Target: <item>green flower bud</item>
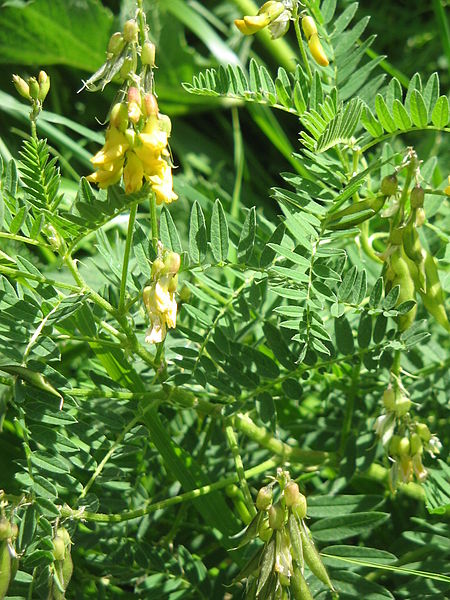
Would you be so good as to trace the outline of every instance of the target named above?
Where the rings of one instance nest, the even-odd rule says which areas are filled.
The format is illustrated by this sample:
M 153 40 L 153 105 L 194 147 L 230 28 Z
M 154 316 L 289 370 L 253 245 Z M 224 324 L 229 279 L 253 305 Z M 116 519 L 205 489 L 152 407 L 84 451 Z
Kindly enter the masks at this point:
M 258 535 L 260 539 L 264 542 L 268 542 L 273 534 L 273 530 L 270 528 L 268 520 L 265 519 L 261 521 L 261 522 L 258 529 Z
M 299 487 L 297 483 L 292 481 L 287 484 L 284 490 L 284 498 L 286 506 L 289 507 L 294 506 L 292 505 L 297 504 L 300 498 L 301 494 L 299 490 Z
M 271 486 L 266 486 L 261 488 L 258 493 L 256 500 L 256 506 L 259 511 L 266 510 L 271 506 L 272 502 L 273 494 Z
M 395 411 L 398 417 L 401 417 L 407 414 L 411 407 L 411 400 L 407 397 L 405 396 L 401 396 L 395 400 Z
M 398 454 L 400 457 L 404 457 L 409 456 L 410 452 L 410 439 L 404 436 L 399 440 L 398 447 Z
M 123 103 L 116 103 L 111 110 L 110 117 L 110 123 L 117 129 L 122 132 L 126 131 L 128 124 L 128 109 L 126 103 L 122 102 Z
M 159 113 L 158 118 L 158 124 L 161 131 L 165 132 L 169 137 L 171 132 L 172 126 L 170 118 L 166 115 L 161 113 Z
M 164 273 L 171 273 L 176 274 L 179 270 L 181 262 L 180 255 L 174 252 L 168 252 L 164 259 Z
M 126 80 L 135 67 L 135 61 L 130 57 L 129 57 L 125 59 L 123 64 L 119 72 L 119 75 L 122 80 Z
M 40 91 L 39 84 L 36 78 L 31 76 L 28 80 L 29 89 L 30 91 L 30 95 L 33 100 L 38 100 L 39 95 Z
M 394 389 L 389 385 L 387 389 L 384 391 L 382 399 L 384 407 L 389 411 L 393 411 L 395 408 L 395 399 L 396 395 Z
M 146 41 L 142 48 L 141 56 L 141 60 L 143 65 L 148 65 L 152 67 L 155 65 L 155 51 L 156 49 L 154 44 L 150 41 Z
M 124 25 L 123 32 L 123 36 L 126 42 L 133 42 L 137 41 L 138 32 L 139 30 L 137 22 L 133 19 L 129 19 L 131 20 L 126 21 Z
M 17 75 L 13 75 L 12 81 L 18 93 L 23 97 L 29 101 L 31 101 L 30 90 L 28 83 L 26 83 L 24 79 Z
M 125 45 L 125 40 L 121 32 L 115 32 L 110 38 L 107 48 L 107 52 L 113 56 L 117 56 L 121 52 Z
M 285 515 L 285 511 L 281 505 L 278 503 L 273 505 L 268 509 L 269 519 L 269 525 L 273 530 L 277 530 L 282 528 L 284 524 Z
M 156 258 L 153 262 L 152 264 L 151 273 L 152 278 L 154 278 L 158 276 L 165 267 L 164 263 L 160 258 Z
M 392 175 L 385 176 L 381 182 L 380 189 L 381 193 L 386 196 L 394 195 L 397 191 L 398 187 L 398 182 L 397 178 L 395 174 L 390 174 Z
M 425 423 L 417 423 L 416 428 L 416 432 L 425 443 L 429 442 L 432 436 L 432 435 L 428 427 Z
M 424 199 L 425 194 L 423 189 L 419 184 L 412 189 L 410 196 L 410 201 L 412 209 L 413 208 L 421 208 L 423 207 Z
M 45 71 L 40 71 L 39 76 L 38 74 L 39 89 L 38 100 L 42 102 L 44 101 L 49 91 L 50 87 L 50 78 Z
M 299 519 L 303 519 L 306 517 L 307 511 L 307 504 L 306 497 L 302 494 L 300 494 L 299 498 L 297 503 L 292 506 L 292 511 L 296 516 Z
M 422 440 L 419 434 L 415 433 L 411 435 L 410 442 L 410 447 L 411 455 L 413 456 L 416 454 L 422 454 L 423 452 L 423 447 Z

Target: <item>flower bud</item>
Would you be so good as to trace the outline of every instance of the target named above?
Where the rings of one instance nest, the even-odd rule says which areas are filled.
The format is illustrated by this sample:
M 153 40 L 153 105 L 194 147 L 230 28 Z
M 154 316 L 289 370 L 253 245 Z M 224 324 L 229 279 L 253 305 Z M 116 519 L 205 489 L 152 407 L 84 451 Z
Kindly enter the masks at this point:
M 404 457 L 409 456 L 410 452 L 410 439 L 404 436 L 399 440 L 398 447 L 398 454 L 400 457 Z
M 164 259 L 164 273 L 170 273 L 174 274 L 178 272 L 180 267 L 181 262 L 180 255 L 174 252 L 168 252 Z
M 398 182 L 397 178 L 395 174 L 390 174 L 392 175 L 385 176 L 381 182 L 380 189 L 381 193 L 386 196 L 390 196 L 395 194 L 398 188 Z
M 50 87 L 50 78 L 45 71 L 40 71 L 39 76 L 38 74 L 39 90 L 38 99 L 42 102 L 44 101 L 49 91 Z
M 302 28 L 305 35 L 307 41 L 310 41 L 309 40 L 313 34 L 317 34 L 317 28 L 314 19 L 310 16 L 306 16 L 302 18 Z
M 53 556 L 56 561 L 60 561 L 64 560 L 65 556 L 66 550 L 65 544 L 63 538 L 59 536 L 55 536 L 53 540 Z
M 428 427 L 425 423 L 417 423 L 416 428 L 416 432 L 425 443 L 429 442 L 432 436 L 432 435 Z
M 142 106 L 143 104 L 143 111 L 146 117 L 149 117 L 153 115 L 157 115 L 159 111 L 157 100 L 154 94 L 148 93 L 144 95 Z
M 262 520 L 258 528 L 258 535 L 260 539 L 264 542 L 268 542 L 270 539 L 272 535 L 273 531 L 270 527 L 268 522 L 269 521 L 265 519 L 263 520 Z
M 125 40 L 121 32 L 115 32 L 110 38 L 107 48 L 107 52 L 113 56 L 117 56 L 121 52 L 125 45 Z
M 142 48 L 141 56 L 141 60 L 143 65 L 148 65 L 152 67 L 155 65 L 155 51 L 156 49 L 154 44 L 150 41 L 146 41 Z
M 119 75 L 122 80 L 126 80 L 135 67 L 135 63 L 133 59 L 134 58 L 129 57 L 125 59 L 123 64 L 119 72 Z
M 382 399 L 384 407 L 389 411 L 393 411 L 395 408 L 395 397 L 396 395 L 394 390 L 390 384 L 387 389 L 384 391 Z
M 131 20 L 126 21 L 124 25 L 123 32 L 123 36 L 126 42 L 128 43 L 137 41 L 138 30 L 139 30 L 137 22 L 133 19 L 129 19 Z
M 172 125 L 170 118 L 166 115 L 161 113 L 159 113 L 158 118 L 158 123 L 160 131 L 162 131 L 166 133 L 168 137 L 169 137 L 171 133 Z
M 151 269 L 151 274 L 152 278 L 157 278 L 165 266 L 164 262 L 159 258 L 157 258 L 153 261 Z
M 258 11 L 258 15 L 263 15 L 271 21 L 273 21 L 279 17 L 285 10 L 285 5 L 279 1 L 269 0 L 262 5 Z
M 410 199 L 411 207 L 414 208 L 422 208 L 423 206 L 425 193 L 423 189 L 420 185 L 416 185 L 412 190 L 410 194 Z
M 399 454 L 399 450 L 400 436 L 396 435 L 393 435 L 390 442 L 389 447 L 389 452 L 391 456 L 394 456 Z
M 401 417 L 407 414 L 411 407 L 411 400 L 406 396 L 401 396 L 395 400 L 395 411 L 398 417 Z
M 31 99 L 29 86 L 25 81 L 24 79 L 17 75 L 13 75 L 12 81 L 17 91 L 21 96 L 30 101 Z
M 125 132 L 127 128 L 128 124 L 128 108 L 125 102 L 120 103 L 116 103 L 111 110 L 110 117 L 110 121 L 111 125 L 120 131 Z
M 39 84 L 35 77 L 30 77 L 28 80 L 29 89 L 30 91 L 30 95 L 33 100 L 37 100 L 39 95 L 40 90 L 39 88 Z
M 0 542 L 4 540 L 8 539 L 11 537 L 11 533 L 12 531 L 10 522 L 5 518 L 3 517 L 1 518 L 0 519 Z
M 269 486 L 263 486 L 258 492 L 256 500 L 256 506 L 259 511 L 266 510 L 270 507 L 272 503 L 273 495 L 272 488 Z
M 139 90 L 133 86 L 128 89 L 128 118 L 134 123 L 138 122 L 142 115 L 140 106 L 141 104 L 141 98 Z
M 313 33 L 308 42 L 308 46 L 312 56 L 317 64 L 324 67 L 328 66 L 329 62 L 327 56 L 326 56 L 317 33 Z
M 171 277 L 168 286 L 168 291 L 172 293 L 176 292 L 178 283 L 178 276 L 176 273 L 175 275 Z
M 298 484 L 294 481 L 290 481 L 287 485 L 284 490 L 284 498 L 286 506 L 290 507 L 298 503 L 301 495 Z
M 285 512 L 281 505 L 278 503 L 273 505 L 268 509 L 269 521 L 269 525 L 273 530 L 277 530 L 282 528 L 284 524 Z
M 415 433 L 411 435 L 410 442 L 410 447 L 411 455 L 413 456 L 416 454 L 422 454 L 423 452 L 423 446 L 421 438 L 417 433 Z
M 416 213 L 415 225 L 416 227 L 420 227 L 425 223 L 426 217 L 425 212 L 423 208 L 417 208 Z
M 297 503 L 292 506 L 292 511 L 295 515 L 300 520 L 305 518 L 307 513 L 307 504 L 306 497 L 302 494 L 300 494 Z

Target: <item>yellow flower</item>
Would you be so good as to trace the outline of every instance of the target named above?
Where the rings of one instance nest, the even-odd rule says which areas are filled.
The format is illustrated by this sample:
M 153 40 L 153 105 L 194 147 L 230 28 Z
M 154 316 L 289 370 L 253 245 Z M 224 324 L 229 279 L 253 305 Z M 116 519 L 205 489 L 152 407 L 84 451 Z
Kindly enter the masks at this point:
M 251 35 L 275 22 L 286 10 L 285 5 L 281 2 L 271 0 L 266 2 L 265 2 L 258 12 L 256 16 L 245 16 L 241 19 L 237 19 L 234 21 L 236 26 L 243 35 Z
M 128 194 L 139 191 L 143 185 L 144 168 L 142 163 L 133 150 L 126 153 L 126 164 L 123 170 L 123 174 L 125 187 L 125 193 Z
M 123 157 L 129 146 L 129 144 L 124 133 L 121 132 L 111 125 L 107 130 L 105 143 L 102 149 L 95 155 L 91 159 L 92 164 L 96 167 L 101 167 L 106 164 Z
M 172 170 L 169 164 L 165 161 L 161 159 L 159 162 L 159 171 L 153 175 L 147 177 L 150 182 L 152 189 L 156 197 L 156 202 L 158 205 L 164 202 L 166 203 L 170 203 L 178 198 L 177 194 L 174 193 L 173 188 L 173 183 Z

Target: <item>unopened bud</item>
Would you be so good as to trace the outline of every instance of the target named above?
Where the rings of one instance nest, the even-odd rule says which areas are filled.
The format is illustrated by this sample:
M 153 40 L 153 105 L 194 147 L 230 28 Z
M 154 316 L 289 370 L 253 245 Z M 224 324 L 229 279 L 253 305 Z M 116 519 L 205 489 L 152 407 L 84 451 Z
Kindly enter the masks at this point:
M 272 535 L 273 531 L 269 526 L 268 520 L 264 519 L 266 520 L 262 520 L 259 526 L 258 531 L 258 535 L 260 539 L 264 542 L 268 542 L 270 539 Z
M 128 124 L 128 108 L 126 103 L 116 103 L 111 110 L 110 117 L 110 121 L 111 125 L 120 131 L 125 132 L 127 128 Z
M 169 252 L 164 259 L 164 273 L 172 273 L 174 274 L 178 272 L 180 267 L 181 261 L 180 255 L 174 252 Z
M 150 41 L 146 41 L 142 48 L 141 56 L 141 60 L 143 65 L 148 65 L 152 67 L 155 65 L 155 53 L 156 49 L 154 44 Z
M 152 93 L 148 93 L 144 95 L 143 102 L 143 109 L 144 113 L 147 117 L 158 114 L 159 109 L 156 97 Z
M 417 423 L 416 428 L 416 432 L 425 443 L 429 442 L 432 436 L 432 435 L 428 427 L 425 423 Z
M 386 196 L 390 196 L 395 194 L 398 188 L 398 182 L 397 178 L 395 174 L 390 174 L 392 175 L 385 176 L 381 182 L 380 189 L 381 193 Z
M 107 52 L 113 56 L 117 56 L 121 52 L 125 45 L 125 40 L 121 32 L 115 32 L 110 38 L 107 48 Z
M 410 200 L 411 206 L 413 208 L 422 208 L 423 206 L 425 193 L 423 189 L 419 184 L 412 189 L 410 196 Z
M 172 293 L 173 293 L 177 290 L 178 280 L 178 276 L 177 274 L 172 277 L 171 278 L 168 285 L 168 291 Z
M 310 16 L 306 16 L 302 18 L 302 28 L 305 35 L 307 41 L 310 41 L 309 40 L 313 34 L 317 34 L 317 28 L 314 19 Z
M 172 125 L 170 118 L 166 115 L 161 113 L 159 113 L 158 117 L 158 121 L 159 129 L 167 134 L 168 138 L 169 137 L 171 133 Z
M 270 0 L 265 2 L 258 11 L 258 15 L 263 15 L 271 21 L 277 19 L 285 10 L 285 5 L 279 1 Z
M 284 490 L 284 498 L 286 506 L 289 507 L 297 503 L 301 495 L 298 484 L 294 481 L 290 481 L 287 485 Z
M 277 530 L 282 528 L 284 524 L 285 515 L 285 511 L 281 505 L 278 503 L 273 505 L 268 509 L 269 521 L 269 525 L 273 530 Z
M 392 457 L 399 454 L 399 450 L 400 436 L 396 435 L 394 435 L 391 439 L 389 446 L 389 451 Z
M 156 258 L 153 262 L 152 264 L 151 273 L 152 278 L 154 278 L 158 276 L 165 267 L 164 263 L 160 258 Z
M 53 551 L 52 551 L 54 559 L 57 561 L 63 561 L 65 557 L 65 544 L 63 538 L 59 536 L 57 536 L 52 540 L 53 542 Z
M 39 88 L 39 84 L 36 78 L 31 76 L 28 80 L 29 89 L 30 91 L 30 95 L 32 99 L 37 100 L 38 98 L 40 89 Z
M 44 101 L 49 91 L 50 87 L 50 78 L 45 71 L 40 71 L 38 78 L 39 88 L 38 99 L 42 102 Z
M 15 523 L 14 522 L 11 526 L 11 539 L 14 540 L 17 538 L 19 530 L 18 527 L 19 526 Z
M 399 440 L 398 447 L 398 455 L 401 457 L 405 457 L 409 455 L 410 453 L 410 442 L 409 438 L 405 437 L 403 437 Z
M 63 527 L 59 527 L 56 532 L 56 536 L 58 536 L 62 538 L 64 542 L 65 547 L 67 547 L 71 545 L 71 540 L 69 532 Z
M 306 517 L 307 511 L 307 504 L 306 497 L 302 494 L 300 494 L 297 503 L 292 506 L 292 511 L 298 519 L 303 519 Z
M 135 67 L 135 62 L 132 57 L 127 57 L 124 61 L 124 62 L 119 72 L 119 75 L 122 80 L 126 80 Z
M 132 42 L 137 41 L 138 30 L 138 26 L 137 22 L 133 19 L 129 19 L 131 20 L 126 21 L 124 25 L 123 32 L 123 36 L 126 42 Z
M 394 390 L 391 385 L 384 391 L 382 399 L 384 407 L 389 411 L 393 411 L 395 407 L 395 397 L 396 395 Z
M 30 93 L 30 89 L 28 83 L 26 83 L 24 79 L 17 75 L 13 75 L 12 81 L 17 91 L 21 96 L 30 101 L 31 99 Z
M 410 443 L 410 447 L 411 455 L 413 456 L 416 454 L 422 454 L 423 450 L 423 446 L 421 437 L 416 433 L 415 433 L 411 435 Z
M 257 509 L 261 511 L 266 510 L 271 506 L 272 502 L 273 494 L 271 486 L 263 486 L 258 492 L 256 500 L 256 505 Z

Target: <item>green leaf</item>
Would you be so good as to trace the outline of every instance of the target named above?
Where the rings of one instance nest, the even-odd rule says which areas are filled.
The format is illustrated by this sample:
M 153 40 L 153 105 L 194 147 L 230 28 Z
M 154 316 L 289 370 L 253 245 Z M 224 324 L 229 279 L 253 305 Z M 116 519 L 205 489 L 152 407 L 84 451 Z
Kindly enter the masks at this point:
M 449 104 L 447 96 L 440 96 L 436 103 L 431 116 L 433 124 L 437 127 L 441 128 L 446 127 L 449 121 Z
M 204 214 L 198 201 L 195 201 L 191 209 L 189 233 L 189 254 L 193 263 L 196 264 L 202 262 L 206 256 L 207 246 L 207 235 Z
M 0 12 L 0 62 L 31 65 L 43 65 L 62 64 L 87 71 L 95 71 L 104 60 L 106 48 L 111 31 L 113 14 L 99 2 L 95 0 L 37 0 L 20 8 L 14 7 L 3 8 Z
M 363 111 L 361 118 L 361 120 L 366 130 L 375 138 L 382 136 L 383 132 L 383 127 L 376 119 L 369 108 L 366 106 Z
M 345 315 L 344 315 L 334 321 L 336 345 L 339 351 L 345 355 L 354 353 L 354 343 L 352 330 L 348 321 Z
M 303 95 L 302 89 L 300 83 L 296 82 L 294 87 L 293 98 L 293 102 L 298 115 L 301 116 L 306 110 L 307 105 Z
M 378 584 L 368 580 L 361 576 L 351 571 L 340 570 L 336 572 L 333 571 L 332 576 L 333 582 L 339 590 L 340 594 L 343 598 L 355 598 L 367 600 L 393 600 L 393 596 L 389 591 Z
M 248 262 L 252 254 L 254 246 L 256 229 L 256 210 L 253 206 L 248 212 L 242 228 L 238 245 L 237 254 L 239 262 L 244 263 Z
M 325 547 L 320 553 L 327 565 L 338 568 L 345 568 L 349 566 L 358 567 L 358 560 L 368 562 L 375 565 L 382 564 L 391 564 L 398 559 L 395 555 L 387 551 L 361 546 L 339 545 Z M 353 559 L 355 561 L 352 566 Z
M 397 98 L 393 102 L 392 112 L 394 120 L 397 127 L 402 130 L 408 130 L 411 126 L 411 119 L 408 113 L 401 102 Z
M 375 106 L 378 118 L 381 124 L 386 131 L 390 132 L 394 132 L 397 128 L 393 119 L 388 109 L 384 99 L 381 94 L 377 94 L 375 102 Z
M 427 109 L 422 95 L 418 90 L 414 90 L 411 95 L 410 102 L 410 108 L 411 118 L 413 122 L 417 127 L 421 128 L 426 127 L 428 122 L 428 118 Z
M 383 278 L 379 277 L 375 283 L 375 284 L 370 295 L 369 302 L 369 306 L 374 307 L 374 308 L 379 306 L 383 295 L 384 287 L 383 282 Z
M 357 334 L 358 344 L 360 348 L 367 348 L 370 344 L 372 333 L 372 316 L 364 311 L 361 315 Z
M 160 234 L 161 240 L 165 248 L 168 248 L 179 254 L 183 253 L 180 239 L 175 225 L 169 210 L 164 205 L 161 211 L 160 222 Z
M 228 226 L 223 207 L 220 201 L 217 199 L 214 204 L 211 221 L 211 247 L 213 255 L 216 261 L 220 263 L 227 261 L 229 246 L 229 239 Z
M 308 497 L 308 515 L 314 518 L 320 518 L 329 516 L 332 512 L 333 516 L 348 515 L 354 513 L 359 513 L 372 510 L 380 505 L 383 501 L 383 497 L 375 495 L 347 495 L 336 495 L 312 496 Z
M 440 88 L 439 79 L 437 72 L 433 72 L 429 78 L 423 92 L 423 96 L 429 117 L 431 117 L 434 108 L 437 100 L 438 100 Z
M 390 514 L 374 511 L 372 512 L 356 513 L 335 517 L 326 518 L 314 523 L 310 529 L 314 538 L 320 541 L 328 541 L 346 539 L 366 532 L 380 525 L 390 518 Z

